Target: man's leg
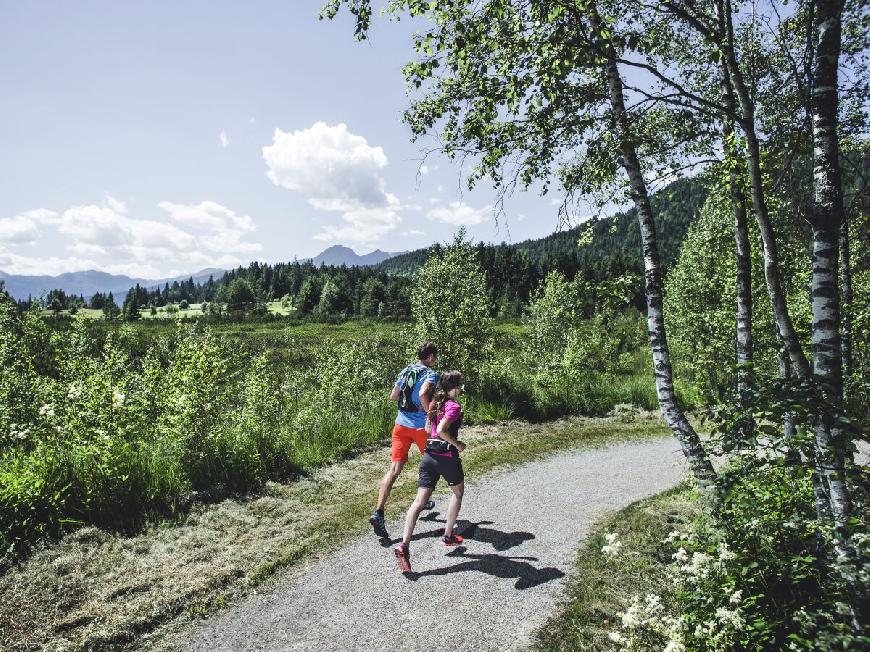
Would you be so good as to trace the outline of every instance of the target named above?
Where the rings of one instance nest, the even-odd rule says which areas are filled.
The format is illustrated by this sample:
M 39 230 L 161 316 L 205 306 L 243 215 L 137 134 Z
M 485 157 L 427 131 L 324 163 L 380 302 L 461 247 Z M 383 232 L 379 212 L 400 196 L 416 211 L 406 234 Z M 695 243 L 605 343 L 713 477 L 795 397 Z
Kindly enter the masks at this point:
M 408 429 L 395 424 L 392 435 L 391 466 L 379 484 L 378 500 L 376 508 L 372 513 L 369 520 L 376 535 L 385 539 L 388 535 L 385 524 L 384 507 L 394 484 L 408 460 L 408 453 L 412 440 L 408 435 Z
M 383 511 L 387 500 L 395 483 L 407 462 L 401 461 L 393 461 L 390 468 L 380 482 L 378 499 L 376 511 L 381 512 Z

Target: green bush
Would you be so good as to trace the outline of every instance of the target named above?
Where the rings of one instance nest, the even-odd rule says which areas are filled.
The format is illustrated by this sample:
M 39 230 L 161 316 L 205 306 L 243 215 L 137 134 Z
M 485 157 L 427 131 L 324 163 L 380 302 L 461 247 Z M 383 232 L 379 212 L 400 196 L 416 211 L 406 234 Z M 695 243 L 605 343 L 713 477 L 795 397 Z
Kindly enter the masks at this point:
M 440 368 L 461 370 L 468 381 L 474 379 L 480 365 L 490 356 L 493 331 L 485 277 L 477 259 L 476 249 L 466 238 L 464 229 L 460 229 L 451 244 L 441 249 L 433 250 L 424 266 L 418 273 L 412 296 L 412 312 L 418 341 L 432 340 L 438 344 Z
M 845 576 L 857 576 L 857 586 L 866 588 L 870 572 L 870 538 L 868 534 L 867 508 L 870 489 L 866 468 L 846 463 L 854 516 L 843 531 L 835 531 L 831 519 L 818 511 L 813 483 L 815 451 L 811 431 L 819 400 L 812 386 L 765 378 L 740 404 L 734 399 L 713 411 L 711 446 L 727 460 L 718 476 L 721 502 L 713 512 L 703 514 L 690 530 L 677 540 L 674 567 L 676 611 L 683 614 L 683 642 L 688 650 L 771 649 L 842 650 L 867 648 L 870 638 L 853 631 Z M 786 440 L 780 425 L 786 412 L 794 418 L 798 431 Z M 756 427 L 750 435 L 738 427 L 747 412 L 756 416 Z M 850 438 L 857 435 L 856 425 L 863 415 L 839 422 Z M 853 564 L 840 557 L 839 546 L 850 545 L 857 561 Z

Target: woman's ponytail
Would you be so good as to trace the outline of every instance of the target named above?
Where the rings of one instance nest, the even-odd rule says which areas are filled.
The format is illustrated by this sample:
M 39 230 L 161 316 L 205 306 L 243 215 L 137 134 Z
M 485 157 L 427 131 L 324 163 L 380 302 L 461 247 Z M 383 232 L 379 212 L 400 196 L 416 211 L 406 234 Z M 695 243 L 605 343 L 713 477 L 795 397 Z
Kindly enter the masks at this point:
M 462 385 L 462 373 L 456 370 L 449 370 L 440 374 L 433 397 L 429 404 L 428 417 L 430 421 L 434 424 L 436 419 L 443 411 L 444 405 L 449 398 L 449 392 Z

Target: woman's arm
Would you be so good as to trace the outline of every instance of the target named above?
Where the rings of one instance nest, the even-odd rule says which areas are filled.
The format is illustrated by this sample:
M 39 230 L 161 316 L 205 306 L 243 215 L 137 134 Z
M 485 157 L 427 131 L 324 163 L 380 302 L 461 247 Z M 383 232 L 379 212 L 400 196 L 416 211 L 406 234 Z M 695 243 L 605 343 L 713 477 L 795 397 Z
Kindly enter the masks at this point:
M 450 444 L 454 446 L 461 452 L 466 448 L 466 444 L 455 437 L 448 430 L 454 421 L 443 417 L 438 426 L 437 431 L 439 436 Z

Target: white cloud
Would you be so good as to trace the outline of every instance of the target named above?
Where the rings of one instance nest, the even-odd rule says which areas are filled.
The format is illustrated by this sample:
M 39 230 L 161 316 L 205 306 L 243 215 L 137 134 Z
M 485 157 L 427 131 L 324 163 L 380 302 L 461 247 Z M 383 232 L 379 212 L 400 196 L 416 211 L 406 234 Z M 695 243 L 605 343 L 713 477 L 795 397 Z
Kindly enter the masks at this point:
M 159 205 L 169 216 L 162 219 L 137 219 L 129 215 L 126 204 L 108 195 L 102 205 L 72 206 L 59 215 L 41 208 L 0 222 L 0 270 L 19 274 L 52 274 L 89 269 L 153 278 L 189 272 L 204 267 L 227 267 L 246 262 L 251 254 L 262 250 L 262 244 L 243 240 L 255 227 L 250 215 L 239 216 L 233 211 L 214 202 L 206 201 L 191 206 L 162 201 Z M 55 225 L 58 233 L 64 236 L 66 249 L 73 256 L 33 257 L 22 256 L 3 245 L 23 242 L 24 224 L 29 238 L 40 235 L 36 220 Z M 4 228 L 18 239 L 2 237 Z
M 83 259 L 71 257 L 42 257 L 24 256 L 14 253 L 0 244 L 0 269 L 9 273 L 27 275 L 56 275 L 67 272 L 91 269 L 100 269 L 99 263 L 91 259 Z
M 97 245 L 105 247 L 117 247 L 133 244 L 133 233 L 128 224 L 129 219 L 107 206 L 88 205 L 71 207 L 62 213 L 59 231 L 70 238 L 72 244 L 81 243 Z
M 385 208 L 364 208 L 346 211 L 342 214 L 342 219 L 346 225 L 339 227 L 328 225 L 318 234 L 313 238 L 320 240 L 360 243 L 370 243 L 379 241 L 386 235 L 395 230 L 402 220 L 395 206 Z
M 289 133 L 276 129 L 272 144 L 263 148 L 263 157 L 269 169 L 267 175 L 274 184 L 304 194 L 312 206 L 319 209 L 341 211 L 388 206 L 394 198 L 386 192 L 381 172 L 388 162 L 383 148 L 370 146 L 365 138 L 351 133 L 345 124 L 333 126 L 318 121 L 310 128 Z
M 437 208 L 430 210 L 427 214 L 428 218 L 451 224 L 458 225 L 475 225 L 480 224 L 492 218 L 493 207 L 490 204 L 478 209 L 475 209 L 460 201 L 450 202 L 448 207 Z
M 522 214 L 519 214 L 517 218 L 518 223 L 519 222 L 523 222 L 526 218 L 526 215 Z
M 23 215 L 18 215 L 13 217 L 0 219 L 0 243 L 5 244 L 31 244 L 35 243 L 39 236 L 39 230 L 36 222 L 32 219 Z
M 421 175 L 425 175 L 430 171 L 429 167 L 425 164 L 421 164 L 423 165 L 420 165 L 418 170 Z
M 60 218 L 56 212 L 40 208 L 27 211 L 15 216 L 6 218 L 0 218 L 0 246 L 9 244 L 24 245 L 34 245 L 41 235 L 42 231 L 41 227 L 58 223 Z
M 425 231 L 414 229 L 410 230 L 408 230 L 401 233 L 401 235 L 406 237 L 419 236 L 425 235 Z
M 225 149 L 228 147 L 229 143 L 228 137 L 226 131 L 222 129 L 219 136 L 219 143 L 220 147 Z
M 32 220 L 38 224 L 56 224 L 60 222 L 60 217 L 57 212 L 46 209 L 40 208 L 27 211 L 20 215 Z
M 249 215 L 237 216 L 235 212 L 215 202 L 209 201 L 204 201 L 196 205 L 185 205 L 164 201 L 157 204 L 160 208 L 167 212 L 172 219 L 183 224 L 194 226 L 200 229 L 207 229 L 217 231 L 233 230 L 244 231 L 254 231 L 255 227 L 252 219 Z
M 399 212 L 405 208 L 394 194 L 387 192 L 382 172 L 388 161 L 383 148 L 369 145 L 364 137 L 351 133 L 345 124 L 329 125 L 323 122 L 317 122 L 309 128 L 288 133 L 275 129 L 273 143 L 263 148 L 263 156 L 268 168 L 267 175 L 275 185 L 301 193 L 312 207 L 322 211 L 341 212 L 342 225 L 326 225 L 314 239 L 358 243 L 374 243 L 396 229 L 402 220 Z
M 128 214 L 128 209 L 125 202 L 121 201 L 110 195 L 106 195 L 105 202 L 106 206 L 115 212 L 124 215 Z

